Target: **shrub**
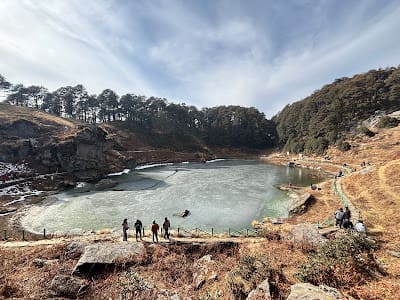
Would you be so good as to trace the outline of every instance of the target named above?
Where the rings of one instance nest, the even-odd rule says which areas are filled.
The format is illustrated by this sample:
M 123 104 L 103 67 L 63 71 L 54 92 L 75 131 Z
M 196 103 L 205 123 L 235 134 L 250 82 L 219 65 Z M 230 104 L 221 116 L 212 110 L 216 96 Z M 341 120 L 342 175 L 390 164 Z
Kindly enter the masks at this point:
M 341 238 L 329 241 L 319 247 L 316 253 L 309 256 L 307 263 L 301 266 L 297 276 L 301 281 L 310 283 L 315 285 L 319 285 L 323 284 L 338 288 L 352 285 L 363 282 L 365 280 L 374 277 L 377 271 L 380 271 L 379 266 L 373 256 L 373 252 L 377 247 L 374 241 L 361 235 L 355 233 L 342 236 Z
M 130 270 L 129 270 L 120 275 L 116 284 L 120 292 L 120 299 L 132 299 L 138 296 L 141 292 L 147 290 L 145 289 L 150 289 L 150 287 L 143 279 L 138 273 Z
M 336 144 L 337 148 L 342 151 L 347 151 L 351 149 L 351 145 L 347 142 L 346 142 L 341 139 L 336 142 Z
M 377 124 L 377 127 L 380 128 L 390 128 L 397 127 L 400 122 L 400 120 L 387 116 L 385 116 L 381 118 Z

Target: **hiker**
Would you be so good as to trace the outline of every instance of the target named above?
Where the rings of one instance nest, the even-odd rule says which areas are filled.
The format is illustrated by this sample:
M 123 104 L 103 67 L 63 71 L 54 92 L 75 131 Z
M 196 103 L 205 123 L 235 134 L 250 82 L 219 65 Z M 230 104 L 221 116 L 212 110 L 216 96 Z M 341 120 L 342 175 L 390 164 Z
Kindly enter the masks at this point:
M 158 235 L 159 225 L 155 222 L 157 221 L 153 220 L 153 223 L 151 228 L 153 241 L 154 242 L 158 243 Z
M 142 222 L 138 219 L 137 219 L 134 225 L 136 232 L 136 241 L 138 241 L 138 235 L 140 236 L 140 240 L 142 240 L 142 226 L 143 228 Z
M 128 236 L 127 231 L 129 228 L 128 223 L 126 217 L 123 221 L 122 225 L 123 233 L 123 241 L 127 241 Z
M 166 216 L 165 219 L 165 220 L 163 224 L 164 233 L 163 237 L 165 238 L 163 239 L 167 239 L 169 240 L 170 233 L 169 235 L 170 222 L 167 218 Z
M 355 230 L 360 233 L 366 234 L 366 228 L 363 222 L 363 220 L 358 220 L 358 221 L 355 226 Z
M 343 219 L 349 219 L 350 221 L 351 217 L 351 212 L 348 207 L 349 206 L 345 206 L 345 211 L 343 217 Z
M 343 226 L 344 229 L 353 229 L 354 227 L 352 222 L 348 219 L 344 219 L 343 222 L 342 226 Z
M 336 221 L 336 228 L 338 225 L 341 229 L 342 227 L 343 217 L 344 215 L 343 208 L 339 208 L 334 214 L 334 217 Z

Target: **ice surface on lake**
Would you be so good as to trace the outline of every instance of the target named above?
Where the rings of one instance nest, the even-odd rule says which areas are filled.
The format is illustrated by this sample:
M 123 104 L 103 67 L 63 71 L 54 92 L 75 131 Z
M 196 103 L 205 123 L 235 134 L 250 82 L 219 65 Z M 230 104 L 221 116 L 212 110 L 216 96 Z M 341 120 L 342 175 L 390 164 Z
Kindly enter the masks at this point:
M 246 228 L 250 228 L 251 220 L 261 219 L 265 216 L 280 217 L 287 216 L 288 199 L 287 195 L 275 187 L 282 183 L 309 184 L 311 175 L 305 170 L 270 165 L 252 161 L 226 160 L 207 163 L 177 164 L 141 169 L 113 178 L 120 183 L 112 190 L 99 192 L 79 193 L 73 190 L 64 192 L 39 206 L 32 207 L 26 217 L 22 218 L 21 222 L 27 229 L 41 233 L 45 227 L 47 232 L 60 232 L 97 230 L 107 228 L 120 229 L 123 218 L 127 218 L 132 227 L 137 218 L 141 219 L 147 230 L 153 219 L 161 225 L 166 216 L 170 219 L 173 229 L 178 226 L 191 229 L 196 227 L 211 231 L 211 227 L 217 232 Z M 181 218 L 173 215 L 187 209 L 192 213 L 188 218 Z

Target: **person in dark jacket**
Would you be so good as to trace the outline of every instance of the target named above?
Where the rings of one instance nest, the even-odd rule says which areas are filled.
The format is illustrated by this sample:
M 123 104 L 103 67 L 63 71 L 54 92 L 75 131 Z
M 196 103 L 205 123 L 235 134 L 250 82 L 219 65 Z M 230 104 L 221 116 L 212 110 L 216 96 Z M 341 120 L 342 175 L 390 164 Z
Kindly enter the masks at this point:
M 165 220 L 163 224 L 164 233 L 163 237 L 165 238 L 163 239 L 167 239 L 169 240 L 170 233 L 169 235 L 170 222 L 167 218 L 166 216 L 165 219 Z
M 140 237 L 140 240 L 142 240 L 142 230 L 143 226 L 141 221 L 138 219 L 137 219 L 134 225 L 136 232 L 136 241 L 138 241 L 138 237 Z
M 123 233 L 123 241 L 127 241 L 128 236 L 127 231 L 129 228 L 128 223 L 126 217 L 123 221 L 122 225 Z
M 343 220 L 346 219 L 350 220 L 351 218 L 351 212 L 348 207 L 347 205 L 345 208 L 345 209 L 343 217 Z

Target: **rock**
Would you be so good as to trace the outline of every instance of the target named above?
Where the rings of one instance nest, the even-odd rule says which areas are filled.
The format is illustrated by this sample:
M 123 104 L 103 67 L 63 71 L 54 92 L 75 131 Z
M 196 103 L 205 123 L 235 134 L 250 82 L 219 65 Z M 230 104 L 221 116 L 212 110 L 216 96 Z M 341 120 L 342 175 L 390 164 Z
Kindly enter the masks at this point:
M 118 183 L 114 180 L 110 179 L 106 178 L 108 179 L 104 179 L 100 180 L 96 185 L 95 183 L 95 190 L 100 191 L 111 188 L 115 187 Z
M 49 260 L 37 258 L 32 261 L 32 265 L 37 268 L 41 268 L 47 265 L 55 264 L 54 263 L 58 261 L 56 260 Z
M 212 260 L 212 256 L 210 255 L 206 255 L 194 262 L 193 267 L 193 280 L 194 288 L 197 290 L 201 288 L 205 283 L 206 282 L 206 278 L 210 278 L 211 276 L 216 275 L 216 272 L 212 270 L 215 266 L 215 261 Z
M 297 224 L 297 225 L 286 227 L 287 232 L 283 235 L 283 239 L 285 239 L 294 242 L 300 243 L 304 243 L 308 244 L 312 246 L 317 246 L 321 244 L 326 242 L 326 239 L 319 233 L 317 228 L 311 224 Z
M 93 271 L 99 271 L 109 266 L 129 264 L 139 264 L 144 263 L 147 259 L 147 253 L 146 249 L 142 243 L 133 243 L 122 242 L 118 243 L 100 243 L 86 246 L 84 253 L 75 266 L 73 273 L 79 272 L 82 273 L 87 273 Z
M 70 298 L 75 298 L 82 295 L 88 290 L 89 284 L 87 280 L 78 278 L 68 275 L 58 275 L 53 278 L 50 287 L 50 293 L 54 296 L 64 296 Z
M 295 194 L 291 194 L 291 200 L 288 207 L 289 215 L 293 215 L 300 214 L 307 210 L 307 209 L 311 204 L 314 199 L 312 195 L 308 193 L 305 193 L 301 195 Z
M 205 279 L 202 274 L 195 276 L 194 280 L 194 284 L 195 290 L 199 290 L 204 284 L 205 283 Z
M 218 280 L 218 276 L 217 273 L 213 272 L 207 280 L 210 281 L 214 281 Z
M 65 248 L 64 252 L 64 256 L 69 259 L 76 259 L 78 258 L 84 253 L 85 249 L 85 248 L 88 244 L 89 243 L 78 241 L 73 241 Z
M 337 289 L 326 286 L 325 285 L 315 286 L 309 283 L 299 283 L 291 286 L 291 291 L 287 299 L 288 300 L 313 300 L 317 299 L 322 300 L 336 300 L 343 299 L 342 295 Z
M 268 279 L 267 279 L 258 285 L 256 289 L 250 292 L 246 299 L 247 300 L 268 300 L 272 299 L 271 296 L 270 292 L 270 288 L 269 284 Z
M 170 299 L 171 300 L 182 300 L 182 297 L 177 294 L 175 294 L 171 296 Z

